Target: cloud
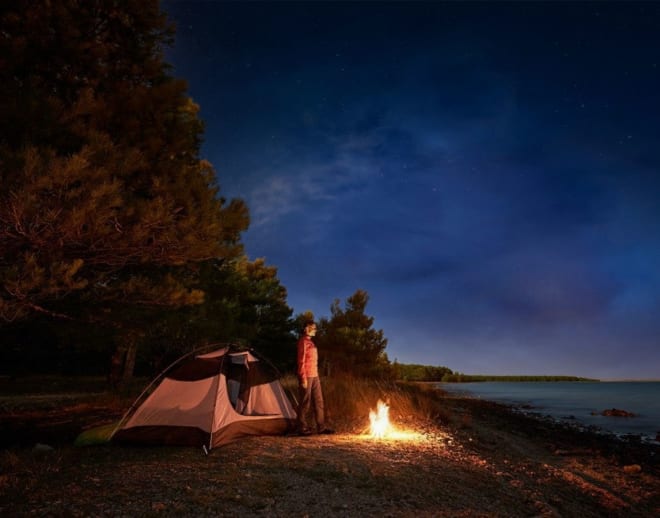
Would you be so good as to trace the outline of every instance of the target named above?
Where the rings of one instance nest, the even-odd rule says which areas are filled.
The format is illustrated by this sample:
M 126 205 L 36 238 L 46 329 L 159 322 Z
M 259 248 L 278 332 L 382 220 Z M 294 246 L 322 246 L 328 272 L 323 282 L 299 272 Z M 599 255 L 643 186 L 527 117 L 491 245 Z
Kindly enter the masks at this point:
M 375 151 L 381 144 L 381 139 L 376 135 L 353 133 L 343 134 L 320 132 L 316 135 L 312 148 L 301 150 L 301 145 L 292 137 L 286 137 L 282 147 L 289 150 L 280 155 L 271 168 L 251 172 L 253 186 L 246 197 L 253 214 L 253 227 L 276 224 L 283 216 L 296 212 L 309 212 L 313 218 L 332 212 L 334 203 L 347 199 L 364 190 L 366 185 L 373 181 L 379 174 L 379 167 L 371 161 Z

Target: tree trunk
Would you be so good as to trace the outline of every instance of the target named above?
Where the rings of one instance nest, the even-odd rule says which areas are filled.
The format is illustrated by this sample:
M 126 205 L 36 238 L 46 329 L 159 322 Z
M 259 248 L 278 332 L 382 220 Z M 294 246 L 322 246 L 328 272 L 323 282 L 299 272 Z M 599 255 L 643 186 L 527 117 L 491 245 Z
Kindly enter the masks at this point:
M 108 377 L 108 382 L 112 390 L 117 390 L 123 377 L 123 367 L 125 362 L 126 348 L 122 340 L 116 347 L 113 355 L 111 359 L 110 371 Z
M 133 376 L 136 359 L 137 347 L 137 343 L 135 339 L 129 341 L 126 348 L 127 349 L 125 358 L 121 384 L 123 386 L 127 385 L 131 380 Z
M 119 341 L 111 360 L 110 372 L 108 377 L 109 385 L 113 390 L 117 390 L 123 387 L 132 379 L 136 360 L 138 335 L 135 331 L 128 331 L 119 336 Z

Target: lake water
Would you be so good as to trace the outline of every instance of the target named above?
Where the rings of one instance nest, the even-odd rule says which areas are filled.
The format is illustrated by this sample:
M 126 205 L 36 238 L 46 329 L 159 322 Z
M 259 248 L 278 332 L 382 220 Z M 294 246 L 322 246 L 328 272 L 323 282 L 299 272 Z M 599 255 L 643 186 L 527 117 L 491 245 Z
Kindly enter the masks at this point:
M 604 431 L 619 434 L 629 434 L 640 435 L 647 439 L 655 440 L 660 431 L 660 382 L 480 382 L 476 383 L 438 383 L 438 387 L 448 392 L 452 392 L 524 408 L 532 412 L 553 417 L 563 421 L 598 427 Z M 612 408 L 634 413 L 636 417 L 610 417 L 595 415 Z

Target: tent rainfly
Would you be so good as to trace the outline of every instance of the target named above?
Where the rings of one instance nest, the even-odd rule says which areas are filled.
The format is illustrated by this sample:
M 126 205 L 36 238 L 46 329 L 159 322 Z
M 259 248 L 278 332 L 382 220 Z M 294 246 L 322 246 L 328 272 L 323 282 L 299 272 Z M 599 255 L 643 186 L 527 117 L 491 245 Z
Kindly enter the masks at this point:
M 274 435 L 283 434 L 295 428 L 296 414 L 279 380 L 277 371 L 266 361 L 258 358 L 254 350 L 238 350 L 229 346 L 206 354 L 184 356 L 152 383 L 160 382 L 150 395 L 140 404 L 140 396 L 118 425 L 112 436 L 112 442 L 130 443 L 201 446 L 209 450 L 248 435 Z

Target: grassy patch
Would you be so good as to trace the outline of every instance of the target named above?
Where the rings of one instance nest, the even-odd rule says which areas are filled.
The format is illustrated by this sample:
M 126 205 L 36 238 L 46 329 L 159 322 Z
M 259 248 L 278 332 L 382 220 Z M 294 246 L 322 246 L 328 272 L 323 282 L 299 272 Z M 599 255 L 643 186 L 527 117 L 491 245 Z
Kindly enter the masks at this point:
M 390 416 L 393 421 L 398 421 L 422 423 L 431 421 L 448 423 L 451 418 L 451 412 L 442 405 L 442 393 L 432 385 L 420 383 L 385 382 L 340 376 L 322 379 L 326 410 L 330 424 L 344 430 L 359 433 L 366 431 L 369 425 L 369 412 L 376 409 L 378 400 L 384 401 L 390 408 Z M 297 395 L 297 382 L 294 376 L 287 376 L 282 380 L 287 392 Z

